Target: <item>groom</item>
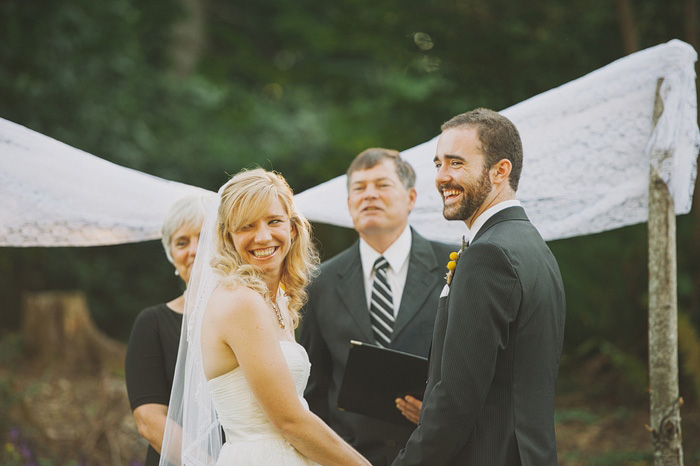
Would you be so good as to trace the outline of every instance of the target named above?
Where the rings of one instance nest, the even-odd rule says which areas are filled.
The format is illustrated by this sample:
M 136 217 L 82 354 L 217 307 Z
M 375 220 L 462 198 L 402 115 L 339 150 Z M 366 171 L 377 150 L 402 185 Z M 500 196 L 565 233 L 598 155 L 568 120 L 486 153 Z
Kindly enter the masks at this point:
M 445 219 L 464 221 L 469 229 L 468 246 L 460 255 L 453 276 L 441 296 L 434 329 L 427 385 L 419 424 L 392 465 L 478 465 L 501 466 L 525 465 L 544 466 L 557 464 L 553 411 L 553 399 L 562 347 L 565 316 L 564 289 L 556 260 L 515 197 L 522 165 L 522 147 L 518 131 L 508 119 L 491 110 L 479 109 L 454 117 L 443 125 L 434 161 L 437 169 L 436 185 L 443 198 Z

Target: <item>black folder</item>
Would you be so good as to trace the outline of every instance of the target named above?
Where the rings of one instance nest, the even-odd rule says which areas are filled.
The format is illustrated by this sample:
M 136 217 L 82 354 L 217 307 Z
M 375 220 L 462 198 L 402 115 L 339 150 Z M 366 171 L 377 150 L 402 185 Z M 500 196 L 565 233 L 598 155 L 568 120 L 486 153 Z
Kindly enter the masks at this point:
M 428 362 L 426 358 L 403 352 L 353 340 L 350 344 L 350 348 L 342 383 L 337 402 L 338 409 L 374 417 L 386 421 L 415 427 L 415 425 L 406 419 L 396 407 L 394 399 L 410 395 L 422 401 L 427 379 Z

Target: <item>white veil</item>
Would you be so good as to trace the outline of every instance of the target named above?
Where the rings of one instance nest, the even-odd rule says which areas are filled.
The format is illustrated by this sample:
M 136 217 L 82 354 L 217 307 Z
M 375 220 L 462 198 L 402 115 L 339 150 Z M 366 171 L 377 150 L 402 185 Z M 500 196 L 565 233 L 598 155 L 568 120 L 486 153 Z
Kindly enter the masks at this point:
M 201 340 L 202 315 L 212 293 L 221 278 L 210 266 L 215 249 L 215 233 L 218 209 L 223 188 L 227 183 L 219 190 L 217 201 L 208 210 L 201 230 L 197 253 L 187 288 L 184 315 L 177 360 L 169 405 L 168 413 L 159 466 L 179 465 L 196 466 L 208 466 L 216 463 L 222 444 L 222 432 L 207 385 L 202 363 Z

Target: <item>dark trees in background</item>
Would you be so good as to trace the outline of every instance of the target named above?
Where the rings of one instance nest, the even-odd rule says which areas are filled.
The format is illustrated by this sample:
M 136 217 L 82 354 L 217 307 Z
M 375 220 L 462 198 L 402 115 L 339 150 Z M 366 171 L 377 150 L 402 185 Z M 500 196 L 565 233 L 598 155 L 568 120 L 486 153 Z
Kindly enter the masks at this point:
M 401 1 L 345 0 L 326 2 L 316 0 L 237 2 L 221 0 L 113 0 L 106 3 L 78 0 L 40 4 L 18 0 L 0 1 L 0 115 L 108 160 L 161 177 L 214 190 L 240 168 L 256 164 L 283 172 L 297 192 L 343 173 L 351 158 L 366 147 L 380 146 L 405 149 L 434 137 L 441 123 L 455 114 L 481 105 L 500 110 L 579 77 L 633 51 L 679 37 L 697 46 L 697 1 L 662 3 L 652 0 L 606 2 L 542 0 Z M 619 396 L 646 399 L 647 268 L 646 227 L 640 225 L 592 236 L 551 242 L 563 272 L 569 304 L 562 372 L 586 369 L 603 380 L 609 373 L 623 374 L 623 382 L 613 385 Z M 124 341 L 139 309 L 175 297 L 182 291 L 157 241 L 147 243 L 96 248 L 0 249 L 0 301 L 2 329 L 18 329 L 22 291 L 83 289 L 98 327 Z M 679 310 L 696 329 L 700 327 L 700 227 L 695 213 L 678 219 Z M 355 240 L 353 231 L 316 224 L 316 235 L 326 258 Z

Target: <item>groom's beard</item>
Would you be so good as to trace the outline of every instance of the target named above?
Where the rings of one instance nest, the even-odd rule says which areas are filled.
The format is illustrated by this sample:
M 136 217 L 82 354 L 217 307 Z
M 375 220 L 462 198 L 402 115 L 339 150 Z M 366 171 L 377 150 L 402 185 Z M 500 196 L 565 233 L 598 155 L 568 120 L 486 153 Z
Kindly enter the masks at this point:
M 454 183 L 450 184 L 446 183 L 439 186 L 441 192 L 445 189 L 456 189 L 462 191 L 462 196 L 459 203 L 451 206 L 443 206 L 443 217 L 448 220 L 466 220 L 470 218 L 484 202 L 492 190 L 492 184 L 489 177 L 488 168 L 484 168 L 480 177 L 474 182 L 465 186 Z

